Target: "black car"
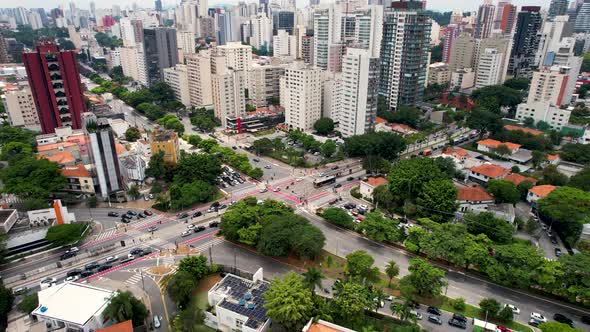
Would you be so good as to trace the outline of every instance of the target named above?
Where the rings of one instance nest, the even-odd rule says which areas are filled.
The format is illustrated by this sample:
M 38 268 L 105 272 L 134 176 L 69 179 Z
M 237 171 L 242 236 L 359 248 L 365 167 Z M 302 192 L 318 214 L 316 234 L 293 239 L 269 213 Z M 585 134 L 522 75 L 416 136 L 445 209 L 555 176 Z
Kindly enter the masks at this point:
M 154 214 L 150 211 L 148 210 L 145 210 L 144 213 L 146 216 L 150 216 Z
M 196 211 L 198 212 L 193 213 L 192 217 L 194 218 L 197 217 L 202 216 L 202 212 L 200 211 Z
M 456 313 L 454 314 L 453 315 L 453 319 L 464 322 L 465 323 L 467 322 L 467 318 L 461 314 Z
M 354 177 L 349 177 L 348 176 L 347 181 L 353 181 L 354 179 Z
M 129 223 L 131 220 L 126 217 L 122 217 L 124 218 L 121 218 L 121 222 L 124 223 Z
M 209 222 L 209 227 L 212 228 L 218 227 L 220 223 L 218 222 L 211 222 L 210 224 Z
M 439 325 L 442 325 L 442 320 L 439 316 L 435 315 L 429 315 L 428 317 L 428 321 Z
M 141 256 L 143 252 L 144 251 L 140 248 L 135 248 L 130 251 L 130 253 L 131 255 L 136 256 Z
M 67 252 L 65 253 L 60 256 L 60 260 L 65 260 L 76 256 L 76 253 L 74 252 Z
M 80 275 L 83 271 L 79 269 L 74 269 L 67 272 L 67 277 L 76 276 L 76 275 Z
M 555 245 L 559 244 L 558 243 L 558 242 L 555 236 L 551 236 L 550 239 L 551 243 Z
M 450 319 L 448 322 L 449 325 L 463 329 L 466 329 L 466 322 L 459 320 L 452 318 L 454 319 Z
M 139 213 L 138 216 L 138 218 L 145 218 L 146 217 L 143 213 Z
M 107 215 L 111 217 L 117 217 L 120 215 L 116 212 L 111 212 L 113 211 L 110 212 L 109 211 Z
M 331 167 L 331 170 L 336 170 L 340 167 L 338 166 L 335 166 Z
M 206 227 L 202 225 L 198 225 L 200 226 L 196 226 L 194 229 L 194 231 L 195 233 L 203 231 L 207 228 Z
M 587 316 L 585 315 L 581 317 L 581 319 L 582 323 L 587 324 L 589 324 L 590 326 L 590 316 Z
M 189 217 L 189 214 L 185 212 L 186 213 L 182 213 L 178 215 L 178 218 L 183 219 Z
M 85 265 L 85 270 L 93 270 L 100 266 L 99 265 L 97 262 L 92 262 Z
M 573 327 L 573 322 L 571 319 L 564 315 L 559 313 L 555 313 L 557 314 L 554 314 L 553 319 L 558 322 L 569 325 Z
M 111 266 L 113 265 L 106 264 L 104 265 L 102 265 L 98 267 L 97 271 L 100 272 L 107 270 L 113 267 Z
M 137 215 L 137 213 L 131 210 L 128 210 L 126 214 L 128 215 L 135 216 Z
M 427 310 L 428 313 L 433 314 L 439 316 L 443 315 L 442 314 L 441 310 L 438 308 L 437 307 L 429 306 Z
M 142 251 L 141 256 L 145 256 L 151 254 L 152 252 L 153 251 L 149 248 L 144 248 L 146 249 L 142 249 Z
M 225 204 L 223 204 L 221 205 L 216 208 L 217 210 L 221 210 L 227 208 L 227 205 Z
M 86 270 L 84 271 L 80 274 L 80 278 L 85 278 L 90 276 L 95 273 L 91 270 Z
M 213 202 L 210 207 L 213 208 L 220 206 L 220 203 L 216 201 L 217 202 Z
M 342 184 L 339 183 L 335 185 L 334 188 L 338 188 L 342 187 Z

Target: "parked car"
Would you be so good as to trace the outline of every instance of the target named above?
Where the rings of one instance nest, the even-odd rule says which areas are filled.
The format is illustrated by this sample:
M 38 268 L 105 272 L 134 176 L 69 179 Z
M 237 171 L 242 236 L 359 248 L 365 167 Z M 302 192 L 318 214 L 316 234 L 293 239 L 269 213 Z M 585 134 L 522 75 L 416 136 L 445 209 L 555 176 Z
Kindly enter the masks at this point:
M 223 204 L 219 206 L 218 205 L 217 210 L 222 210 L 228 207 L 227 206 L 226 204 L 225 204 Z
M 140 248 L 135 248 L 130 251 L 129 255 L 137 256 L 141 256 L 141 254 L 143 250 Z
M 194 224 L 188 224 L 187 227 L 188 230 L 191 230 L 196 227 L 195 226 Z
M 555 248 L 554 251 L 555 251 L 555 255 L 556 257 L 560 257 L 562 253 L 560 248 Z
M 554 320 L 561 323 L 569 325 L 573 327 L 573 320 L 564 315 L 559 313 L 555 313 L 553 317 Z
M 263 167 L 266 169 L 270 169 L 273 167 L 271 165 L 267 165 Z
M 181 237 L 185 237 L 190 235 L 193 232 L 190 229 L 188 230 L 186 230 L 181 233 Z
M 582 323 L 590 325 L 590 316 L 584 315 L 585 316 L 581 316 L 581 321 Z
M 112 265 L 107 264 L 99 266 L 97 270 L 98 272 L 102 272 L 104 271 L 112 268 Z
M 79 251 L 79 248 L 74 246 L 75 247 L 71 247 L 65 252 L 76 253 Z
M 251 159 L 255 162 L 259 162 L 260 160 L 257 158 L 256 158 Z
M 463 315 L 462 314 L 454 313 L 452 318 L 456 320 L 461 321 L 465 323 L 467 322 L 467 318 Z
M 197 233 L 205 230 L 206 228 L 205 226 L 201 225 L 198 226 L 194 228 L 194 232 Z
M 183 213 L 181 213 L 176 216 L 180 219 L 183 219 L 189 217 L 189 214 L 185 212 Z
M 148 210 L 144 210 L 144 214 L 147 216 L 150 216 L 154 214 L 152 212 Z
M 210 223 L 209 224 L 209 228 L 214 228 L 219 226 L 219 222 L 215 221 Z
M 517 307 L 511 304 L 505 304 L 505 307 L 509 307 L 513 312 L 513 314 L 520 314 L 520 309 Z
M 439 316 L 435 315 L 429 315 L 428 317 L 428 321 L 435 324 L 440 325 L 442 325 L 442 320 Z
M 137 215 L 137 213 L 131 210 L 129 210 L 125 213 L 128 215 L 135 216 Z
M 559 244 L 558 243 L 558 242 L 555 236 L 550 236 L 550 242 L 555 245 Z
M 338 183 L 334 186 L 334 188 L 338 188 L 342 187 L 342 184 Z
M 201 216 L 202 216 L 202 212 L 200 211 L 196 211 L 198 212 L 193 213 L 192 217 L 195 218 Z
M 418 320 L 422 320 L 422 314 L 419 312 L 415 310 L 411 310 L 410 313 L 410 315 L 416 316 L 414 317 Z
M 68 282 L 72 282 L 77 280 L 81 277 L 78 275 L 72 275 L 74 276 L 70 276 L 66 277 L 65 281 Z
M 74 252 L 66 252 L 60 256 L 60 260 L 65 260 L 76 256 L 76 253 Z
M 466 329 L 466 323 L 460 320 L 458 320 L 453 318 L 448 321 L 448 323 L 449 325 L 463 329 Z
M 537 320 L 533 318 L 531 318 L 528 323 L 530 325 L 536 327 L 540 324 L 544 322 L 543 321 Z
M 110 256 L 105 259 L 105 263 L 111 263 L 116 261 L 120 258 L 116 255 L 112 256 Z
M 140 218 L 145 218 L 146 217 L 143 213 L 139 213 L 138 216 Z
M 431 314 L 441 316 L 442 314 L 441 310 L 439 308 L 431 306 L 430 305 L 427 309 L 427 312 Z
M 161 326 L 161 318 L 158 317 L 158 315 L 154 315 L 153 320 L 153 324 L 155 328 L 160 328 Z
M 42 289 L 50 287 L 56 284 L 57 283 L 57 279 L 54 277 L 48 277 L 40 282 L 40 286 Z
M 100 265 L 96 262 L 93 262 L 89 263 L 84 266 L 85 270 L 93 270 L 95 269 Z
M 107 215 L 111 217 L 117 217 L 120 215 L 116 212 L 111 212 L 113 211 L 110 212 L 109 211 Z
M 263 188 L 258 191 L 261 193 L 266 193 L 267 191 L 267 189 L 265 188 Z
M 155 226 L 151 226 L 147 228 L 147 231 L 150 232 L 156 231 L 158 228 Z
M 541 322 L 547 322 L 547 318 L 545 317 L 541 314 L 536 312 L 532 312 L 530 315 L 530 318 L 533 319 L 537 320 Z

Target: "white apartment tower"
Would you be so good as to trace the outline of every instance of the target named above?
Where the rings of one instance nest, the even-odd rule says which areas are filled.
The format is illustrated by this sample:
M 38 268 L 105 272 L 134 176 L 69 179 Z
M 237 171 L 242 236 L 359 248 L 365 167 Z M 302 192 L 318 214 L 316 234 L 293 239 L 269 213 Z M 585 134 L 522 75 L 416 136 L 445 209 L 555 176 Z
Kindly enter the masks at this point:
M 504 67 L 502 66 L 504 57 L 504 54 L 500 52 L 494 48 L 487 48 L 481 52 L 478 60 L 478 64 L 476 74 L 475 88 L 477 89 L 483 87 L 498 84 L 503 73 L 501 71 Z
M 239 42 L 228 42 L 227 44 L 220 46 L 215 47 L 216 54 L 214 55 L 223 57 L 224 59 L 225 66 L 234 70 L 238 71 L 242 71 L 245 73 L 249 72 L 252 60 L 252 50 L 251 46 L 247 45 L 243 45 Z M 247 76 L 245 78 L 245 87 L 249 89 L 249 80 Z
M 191 53 L 195 53 L 195 46 L 196 48 L 195 39 L 195 35 L 193 32 L 189 31 L 177 31 L 177 44 L 178 48 L 182 51 L 184 57 L 186 57 L 186 55 Z
M 254 47 L 258 49 L 264 47 L 268 50 L 271 46 L 273 37 L 272 36 L 272 20 L 265 15 L 258 15 L 250 18 L 251 30 L 251 35 L 249 39 L 249 44 Z
M 295 59 L 296 55 L 297 43 L 296 36 L 290 34 L 285 30 L 278 30 L 277 35 L 273 36 L 273 56 L 282 58 L 287 59 Z
M 197 108 L 213 104 L 212 89 L 211 64 L 211 58 L 209 52 L 202 51 L 197 54 L 188 54 L 185 58 L 187 64 L 188 80 L 188 84 L 191 106 L 197 107 Z
M 311 130 L 314 124 L 321 116 L 322 90 L 322 72 L 319 68 L 306 65 L 301 62 L 294 62 L 291 66 L 285 69 L 285 75 L 280 78 L 280 100 L 281 104 L 285 109 L 285 122 L 291 129 L 302 130 Z
M 286 65 L 282 64 L 274 65 L 276 64 L 263 65 L 255 63 L 253 64 L 249 73 L 251 86 L 249 93 L 249 97 L 253 105 L 257 107 L 261 107 L 269 105 L 272 102 L 276 103 L 280 101 L 280 77 L 284 75 Z
M 364 48 L 370 50 L 372 57 L 379 57 L 380 53 L 383 33 L 383 6 L 379 5 L 371 5 L 367 7 L 358 9 L 355 13 L 355 40 L 357 44 L 356 47 Z
M 41 127 L 37 111 L 31 91 L 29 87 L 23 87 L 22 89 L 5 91 L 4 96 L 4 103 L 10 125 L 16 127 L 22 127 L 31 130 L 41 132 Z
M 330 56 L 330 46 L 333 44 L 339 43 L 341 39 L 341 16 L 335 5 L 331 4 L 324 8 L 315 10 L 313 16 L 314 34 L 313 49 L 314 59 L 313 64 L 322 69 L 327 70 Z
M 175 96 L 176 100 L 180 102 L 187 107 L 191 107 L 190 98 L 188 78 L 188 73 L 187 66 L 182 64 L 177 64 L 173 67 L 163 69 L 164 81 L 169 84 L 173 91 Z
M 215 115 L 221 120 L 223 128 L 227 126 L 228 119 L 242 118 L 245 114 L 245 72 L 242 70 L 234 70 L 220 66 L 221 68 L 216 68 L 216 73 L 212 75 L 212 82 L 213 102 Z
M 371 51 L 367 49 L 349 48 L 343 60 L 339 97 L 340 101 L 340 109 L 336 115 L 336 119 L 339 123 L 339 129 L 344 137 L 363 134 L 374 129 L 377 110 L 379 86 L 379 58 L 371 56 Z

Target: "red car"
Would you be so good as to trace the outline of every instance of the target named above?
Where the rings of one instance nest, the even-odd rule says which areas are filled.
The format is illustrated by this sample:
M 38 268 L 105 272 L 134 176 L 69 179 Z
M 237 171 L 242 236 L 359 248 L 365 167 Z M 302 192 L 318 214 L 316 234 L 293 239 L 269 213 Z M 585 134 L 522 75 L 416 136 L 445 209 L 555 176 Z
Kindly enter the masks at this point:
M 497 326 L 497 330 L 503 332 L 511 332 L 511 330 L 503 326 L 499 326 L 501 325 Z

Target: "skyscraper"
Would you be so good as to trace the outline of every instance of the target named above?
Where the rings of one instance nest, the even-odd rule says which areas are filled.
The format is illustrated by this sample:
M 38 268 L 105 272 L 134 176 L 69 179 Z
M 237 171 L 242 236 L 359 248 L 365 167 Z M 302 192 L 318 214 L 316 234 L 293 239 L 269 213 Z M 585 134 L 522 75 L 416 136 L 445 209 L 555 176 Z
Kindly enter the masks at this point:
M 386 10 L 384 15 L 383 34 L 381 50 L 381 72 L 380 79 L 381 83 L 380 94 L 385 97 L 390 110 L 395 111 L 399 105 L 411 105 L 422 99 L 424 91 L 424 85 L 426 77 L 426 71 L 428 64 L 428 52 L 430 45 L 431 18 L 427 12 L 422 10 L 422 3 L 415 1 L 398 1 L 392 3 L 391 7 Z
M 531 68 L 535 61 L 535 55 L 539 46 L 540 35 L 540 31 L 543 23 L 540 11 L 541 7 L 537 6 L 523 6 L 517 16 L 517 20 L 508 70 L 509 73 L 515 76 L 523 76 L 528 77 L 531 73 Z
M 446 63 L 450 63 L 451 51 L 455 40 L 458 36 L 459 31 L 459 27 L 456 25 L 452 24 L 447 26 L 446 32 L 445 34 L 443 47 L 442 62 Z
M 9 63 L 10 61 L 8 54 L 8 49 L 7 51 L 8 46 L 4 37 L 1 33 L 0 35 L 0 63 Z
M 301 62 L 293 62 L 289 67 L 285 69 L 285 75 L 280 78 L 280 103 L 285 109 L 285 123 L 289 128 L 299 130 L 311 130 L 315 122 L 321 117 L 322 81 L 322 71 L 316 67 L 309 66 Z
M 53 41 L 41 40 L 35 52 L 22 53 L 22 59 L 25 65 L 29 82 L 39 116 L 43 133 L 53 133 L 57 127 L 70 126 L 74 129 L 81 129 L 81 113 L 87 111 L 75 51 L 60 51 Z
M 159 12 L 163 11 L 162 10 L 162 1 L 160 0 L 155 0 L 155 10 Z
M 582 33 L 590 33 L 590 0 L 584 0 L 584 3 L 580 6 L 578 8 L 575 24 L 575 32 Z
M 188 54 L 185 58 L 188 69 L 188 80 L 190 100 L 191 105 L 195 107 L 201 107 L 213 104 L 212 93 L 211 62 L 210 55 L 208 52 L 202 51 L 197 54 Z
M 511 34 L 513 29 L 516 15 L 517 8 L 515 5 L 509 4 L 505 4 L 502 8 L 502 10 L 499 28 L 504 34 Z
M 292 11 L 279 11 L 277 12 L 273 12 L 273 17 L 272 21 L 273 27 L 273 35 L 277 34 L 279 30 L 286 30 L 291 36 L 293 33 L 295 22 L 295 13 Z
M 474 37 L 477 39 L 482 39 L 486 38 L 490 35 L 493 24 L 495 11 L 495 6 L 491 4 L 491 0 L 484 0 L 484 3 L 479 7 L 478 12 L 476 19 L 475 26 Z
M 172 28 L 159 27 L 155 28 L 149 29 L 144 29 L 144 46 L 147 68 L 148 81 L 150 86 L 162 80 L 163 80 L 163 69 L 171 67 L 178 63 L 178 49 L 176 35 L 176 29 Z
M 548 16 L 551 20 L 557 16 L 561 16 L 566 14 L 568 6 L 568 0 L 551 0 Z

